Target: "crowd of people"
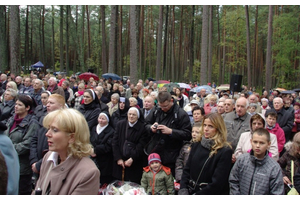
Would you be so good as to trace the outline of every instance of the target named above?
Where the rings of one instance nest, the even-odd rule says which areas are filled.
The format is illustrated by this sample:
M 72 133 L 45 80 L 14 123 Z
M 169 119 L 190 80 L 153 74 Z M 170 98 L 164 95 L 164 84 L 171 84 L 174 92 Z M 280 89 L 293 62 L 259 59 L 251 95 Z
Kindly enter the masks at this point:
M 193 93 L 189 89 L 175 86 L 171 89 L 165 86 L 158 87 L 157 82 L 147 79 L 132 83 L 128 80 L 96 79 L 91 77 L 87 80 L 80 80 L 75 74 L 68 77 L 59 73 L 56 77 L 52 74 L 38 75 L 33 72 L 25 77 L 2 73 L 0 79 L 0 194 L 17 195 L 62 194 L 95 195 L 115 180 L 128 181 L 141 185 L 149 195 L 189 195 L 193 194 L 216 195 L 236 194 L 247 195 L 277 194 L 282 195 L 289 194 L 292 188 L 300 193 L 300 100 L 298 92 L 270 91 L 263 90 L 261 95 L 254 90 L 243 85 L 242 91 L 233 93 L 229 89 L 218 91 L 213 83 L 211 91 L 203 88 Z M 189 83 L 191 88 L 196 87 L 197 83 Z

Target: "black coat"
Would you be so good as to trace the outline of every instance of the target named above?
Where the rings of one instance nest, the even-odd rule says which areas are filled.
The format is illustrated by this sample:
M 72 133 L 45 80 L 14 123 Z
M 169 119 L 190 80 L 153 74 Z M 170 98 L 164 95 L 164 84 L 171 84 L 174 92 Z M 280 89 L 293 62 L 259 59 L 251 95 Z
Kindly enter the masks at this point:
M 209 184 L 200 190 L 197 186 L 195 192 L 196 194 L 209 195 L 225 194 L 229 194 L 229 184 L 228 180 L 230 173 L 232 164 L 231 161 L 232 155 L 233 153 L 231 148 L 227 147 L 223 147 L 217 151 L 217 154 L 213 155 L 207 162 L 204 167 L 200 177 L 197 183 L 207 183 Z M 188 189 L 189 181 L 192 180 L 196 182 L 200 173 L 205 162 L 209 156 L 210 151 L 202 146 L 200 142 L 193 144 L 185 167 L 184 166 L 183 172 L 180 183 L 180 189 L 184 188 Z
M 188 114 L 181 108 L 174 99 L 174 104 L 166 114 L 158 107 L 153 108 L 145 120 L 147 124 L 146 127 L 148 133 L 151 138 L 145 149 L 148 154 L 153 153 L 157 153 L 161 156 L 162 164 L 170 168 L 171 168 L 173 176 L 175 176 L 175 163 L 181 149 L 185 141 L 191 141 L 191 132 L 192 128 Z M 151 132 L 151 127 L 156 121 L 159 124 L 164 125 L 172 129 L 172 135 L 161 134 L 159 133 L 155 134 Z
M 47 108 L 45 107 L 42 106 L 44 105 L 38 105 L 35 109 L 34 111 L 34 115 L 39 119 L 43 116 L 45 116 L 47 113 Z
M 114 131 L 114 130 L 111 125 L 108 125 L 100 134 L 99 136 L 97 132 L 96 133 L 98 123 L 96 126 L 92 127 L 90 134 L 90 139 L 91 143 L 94 148 L 94 152 L 97 156 L 93 160 L 96 161 L 98 169 L 100 170 L 100 182 L 102 176 L 111 176 L 112 174 L 113 157 L 112 148 L 112 142 Z
M 93 102 L 88 105 L 88 106 L 84 104 L 80 105 L 80 108 L 79 106 L 78 111 L 82 113 L 84 116 L 88 124 L 90 131 L 92 127 L 98 124 L 98 120 L 97 122 L 98 117 L 101 112 L 99 102 L 96 103 L 94 100 Z
M 100 101 L 100 108 L 101 112 L 106 111 L 108 112 L 108 108 L 109 109 L 107 105 L 104 103 Z
M 146 165 L 146 156 L 144 153 L 143 149 L 147 141 L 147 134 L 143 122 L 139 120 L 133 127 L 130 127 L 127 120 L 119 121 L 116 127 L 113 139 L 113 144 L 112 142 L 114 162 L 113 167 L 113 175 L 117 180 L 122 180 L 122 167 L 116 164 L 119 159 L 123 159 L 125 161 L 131 157 L 133 161 L 132 165 L 129 167 L 125 167 L 125 171 L 124 178 L 125 181 L 130 181 L 135 182 L 139 184 L 142 177 L 143 169 Z M 123 157 L 123 149 L 126 138 L 125 138 L 127 131 L 127 140 L 135 144 L 134 150 L 130 152 L 130 157 Z
M 120 106 L 118 106 L 118 109 L 114 112 L 113 113 L 111 117 L 112 121 L 112 125 L 115 129 L 116 127 L 116 126 L 119 121 L 127 119 L 127 113 L 130 107 L 129 99 L 125 98 L 125 106 L 123 110 L 120 109 Z

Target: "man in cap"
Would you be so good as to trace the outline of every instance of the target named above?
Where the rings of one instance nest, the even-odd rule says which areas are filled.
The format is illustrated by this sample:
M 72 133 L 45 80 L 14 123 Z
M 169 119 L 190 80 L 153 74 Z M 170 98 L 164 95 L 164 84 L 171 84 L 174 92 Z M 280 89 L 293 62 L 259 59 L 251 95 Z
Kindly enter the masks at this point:
M 191 124 L 192 124 L 194 120 L 193 121 L 193 116 L 192 111 L 195 106 L 199 106 L 200 108 L 200 102 L 194 99 L 189 103 L 189 104 L 184 107 L 184 109 L 187 113 L 189 116 Z

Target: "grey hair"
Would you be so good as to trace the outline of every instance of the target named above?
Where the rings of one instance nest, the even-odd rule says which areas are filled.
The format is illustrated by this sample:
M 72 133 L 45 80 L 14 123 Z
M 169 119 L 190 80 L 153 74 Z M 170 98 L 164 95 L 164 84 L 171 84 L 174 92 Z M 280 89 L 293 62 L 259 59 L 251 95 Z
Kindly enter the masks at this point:
M 111 98 L 114 98 L 119 101 L 120 97 L 121 96 L 117 93 L 113 93 L 111 96 Z
M 39 79 L 35 79 L 35 81 L 39 81 L 40 83 L 39 82 L 40 86 L 44 87 L 42 86 L 44 86 L 44 82 L 43 81 Z
M 16 98 L 18 94 L 17 91 L 11 88 L 8 88 L 8 90 L 7 88 L 5 92 L 7 92 L 7 91 L 11 93 L 11 97 L 12 95 L 15 99 Z
M 283 99 L 280 97 L 276 97 L 274 98 L 273 103 L 275 99 L 276 100 L 279 99 L 281 103 L 283 103 Z

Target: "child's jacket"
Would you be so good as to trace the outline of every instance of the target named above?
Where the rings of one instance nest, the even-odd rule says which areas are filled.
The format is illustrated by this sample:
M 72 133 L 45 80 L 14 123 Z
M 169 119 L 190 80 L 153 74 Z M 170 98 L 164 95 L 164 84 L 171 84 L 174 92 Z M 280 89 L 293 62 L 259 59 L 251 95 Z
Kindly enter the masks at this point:
M 150 166 L 148 166 L 143 168 L 144 170 L 141 181 L 141 185 L 145 190 L 147 194 L 156 195 L 173 195 L 175 194 L 174 185 L 174 181 L 170 168 L 163 166 L 161 168 L 157 173 L 154 173 L 150 168 Z

